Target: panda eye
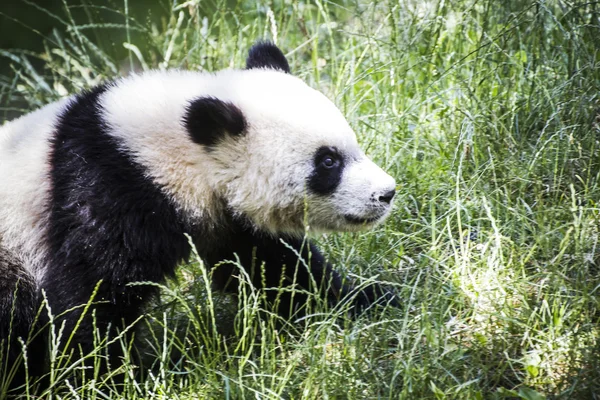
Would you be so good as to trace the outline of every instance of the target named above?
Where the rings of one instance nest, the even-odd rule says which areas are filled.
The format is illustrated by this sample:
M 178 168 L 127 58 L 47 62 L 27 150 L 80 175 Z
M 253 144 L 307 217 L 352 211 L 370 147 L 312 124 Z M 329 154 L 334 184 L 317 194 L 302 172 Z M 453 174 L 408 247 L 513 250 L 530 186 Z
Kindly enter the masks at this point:
M 322 165 L 327 168 L 331 168 L 335 166 L 336 164 L 336 160 L 331 156 L 326 156 L 322 161 Z
M 334 170 L 338 169 L 343 166 L 343 158 L 340 154 L 335 147 L 329 147 L 323 146 L 317 150 L 314 160 L 314 167 L 322 171 L 329 170 Z

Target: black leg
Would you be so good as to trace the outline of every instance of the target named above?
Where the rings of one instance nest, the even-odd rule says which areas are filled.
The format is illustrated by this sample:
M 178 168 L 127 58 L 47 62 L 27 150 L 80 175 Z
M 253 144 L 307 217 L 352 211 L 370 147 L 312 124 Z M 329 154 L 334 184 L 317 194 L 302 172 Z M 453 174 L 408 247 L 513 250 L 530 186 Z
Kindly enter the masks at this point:
M 35 282 L 33 278 L 23 267 L 20 261 L 0 247 L 0 399 L 11 387 L 16 387 L 24 383 L 24 366 L 21 358 L 22 350 L 22 345 L 18 339 L 20 338 L 27 344 L 38 303 Z
M 316 286 L 331 305 L 348 297 L 352 297 L 355 311 L 360 312 L 375 302 L 398 304 L 392 294 L 377 286 L 370 286 L 359 292 L 350 285 L 343 284 L 341 277 L 325 259 L 317 247 L 309 241 L 287 236 L 276 237 L 266 234 L 262 234 L 240 226 L 224 241 L 219 249 L 213 249 L 205 258 L 209 265 L 216 265 L 225 260 L 236 260 L 236 255 L 249 276 L 253 285 L 258 288 L 289 288 L 294 287 L 301 290 L 291 292 L 267 290 L 265 294 L 268 300 L 278 304 L 278 311 L 282 316 L 303 315 L 302 306 L 307 304 L 308 297 L 302 290 L 312 291 Z M 216 288 L 236 293 L 238 289 L 238 281 L 231 276 L 237 274 L 237 267 L 229 263 L 223 263 L 214 270 L 213 280 Z

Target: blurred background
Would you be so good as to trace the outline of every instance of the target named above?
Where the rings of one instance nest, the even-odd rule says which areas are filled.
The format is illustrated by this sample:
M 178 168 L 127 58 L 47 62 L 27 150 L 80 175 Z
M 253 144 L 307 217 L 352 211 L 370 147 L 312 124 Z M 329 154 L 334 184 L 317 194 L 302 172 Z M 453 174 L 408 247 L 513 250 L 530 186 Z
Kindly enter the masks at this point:
M 114 56 L 125 56 L 126 50 L 120 44 L 128 38 L 125 30 L 127 15 L 132 25 L 160 24 L 161 19 L 168 18 L 171 10 L 171 2 L 163 0 L 133 0 L 129 1 L 113 0 L 89 0 L 65 2 L 64 0 L 1 0 L 0 5 L 0 49 L 7 50 L 26 50 L 36 52 L 42 52 L 44 46 L 43 39 L 58 35 L 63 36 L 69 26 L 78 25 L 82 32 L 91 33 L 88 37 L 105 51 L 113 51 Z M 139 39 L 140 29 L 132 28 L 130 34 L 134 35 L 133 39 Z M 3 71 L 8 67 L 8 63 L 4 59 L 0 64 Z
M 182 27 L 177 24 L 177 17 L 184 13 L 189 27 L 191 19 L 199 27 L 198 17 L 229 13 L 239 15 L 240 11 L 255 8 L 253 2 L 219 1 L 193 1 L 176 3 L 166 0 L 79 0 L 75 1 L 55 0 L 1 0 L 0 8 L 0 121 L 10 119 L 43 104 L 49 93 L 51 100 L 90 86 L 100 80 L 141 70 L 142 59 L 154 68 L 164 58 L 164 53 L 169 43 L 164 41 L 170 34 Z M 67 80 L 65 89 L 53 87 L 44 94 L 44 99 L 22 98 L 24 76 L 32 77 L 37 89 L 43 89 L 47 82 L 50 86 L 58 80 Z M 69 67 L 81 66 L 89 71 L 90 80 L 77 88 L 70 70 L 63 70 L 51 61 L 62 57 L 61 65 Z M 229 17 L 220 22 L 227 24 L 232 21 Z M 16 87 L 15 81 L 20 81 L 21 87 Z

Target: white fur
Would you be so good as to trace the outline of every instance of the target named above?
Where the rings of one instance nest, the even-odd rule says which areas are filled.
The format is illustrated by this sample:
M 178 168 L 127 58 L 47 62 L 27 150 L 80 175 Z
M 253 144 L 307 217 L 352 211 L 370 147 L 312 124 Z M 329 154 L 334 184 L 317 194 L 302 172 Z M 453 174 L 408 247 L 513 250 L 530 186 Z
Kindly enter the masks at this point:
M 42 252 L 41 246 L 44 242 L 42 238 L 46 221 L 47 202 L 49 193 L 49 142 L 57 116 L 64 109 L 67 99 L 45 107 L 0 127 L 0 242 L 2 246 L 12 251 L 24 261 L 27 269 L 36 275 L 40 274 L 40 256 Z

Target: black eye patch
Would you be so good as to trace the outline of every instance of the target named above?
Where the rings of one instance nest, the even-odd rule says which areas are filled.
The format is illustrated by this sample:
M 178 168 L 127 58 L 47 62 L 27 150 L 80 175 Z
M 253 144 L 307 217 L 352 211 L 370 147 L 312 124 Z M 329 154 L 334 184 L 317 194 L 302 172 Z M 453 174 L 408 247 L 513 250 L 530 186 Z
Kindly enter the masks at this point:
M 313 161 L 313 170 L 308 179 L 308 187 L 311 192 L 321 195 L 327 195 L 333 193 L 340 184 L 344 167 L 344 159 L 335 147 L 322 146 L 315 153 Z

